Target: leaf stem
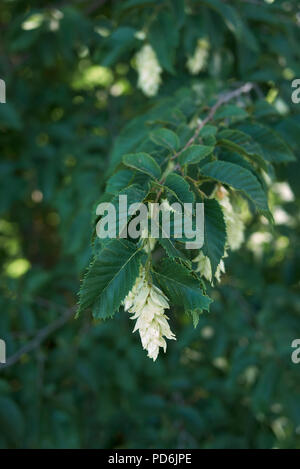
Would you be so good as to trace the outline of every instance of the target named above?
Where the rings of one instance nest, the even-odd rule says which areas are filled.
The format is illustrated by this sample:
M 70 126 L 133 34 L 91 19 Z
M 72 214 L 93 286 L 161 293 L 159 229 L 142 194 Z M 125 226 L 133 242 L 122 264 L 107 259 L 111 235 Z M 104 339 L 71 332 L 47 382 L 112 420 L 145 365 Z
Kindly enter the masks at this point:
M 253 89 L 255 88 L 255 85 L 249 82 L 236 89 L 232 91 L 222 94 L 214 105 L 210 109 L 205 119 L 200 122 L 197 127 L 194 134 L 185 145 L 182 149 L 173 155 L 170 159 L 171 161 L 177 158 L 188 148 L 193 144 L 198 137 L 200 132 L 206 124 L 212 120 L 217 110 L 224 104 L 235 98 L 239 97 L 240 95 L 249 93 Z M 193 184 L 198 181 L 191 180 L 188 176 L 185 176 L 184 172 L 179 163 L 177 163 L 173 170 L 179 169 L 182 175 L 187 178 L 190 179 Z M 161 187 L 157 194 L 155 202 L 159 202 L 158 201 L 163 191 Z M 159 182 L 162 185 L 165 181 L 164 176 Z M 202 197 L 206 195 L 196 186 L 198 191 L 202 194 Z
M 242 86 L 230 92 L 225 93 L 221 95 L 215 104 L 211 108 L 208 114 L 204 120 L 199 123 L 194 134 L 186 144 L 181 150 L 171 157 L 171 160 L 176 159 L 179 155 L 193 144 L 199 135 L 200 132 L 206 124 L 212 120 L 217 110 L 224 104 L 235 98 L 236 98 L 243 94 L 249 93 L 254 87 L 253 83 L 248 82 Z

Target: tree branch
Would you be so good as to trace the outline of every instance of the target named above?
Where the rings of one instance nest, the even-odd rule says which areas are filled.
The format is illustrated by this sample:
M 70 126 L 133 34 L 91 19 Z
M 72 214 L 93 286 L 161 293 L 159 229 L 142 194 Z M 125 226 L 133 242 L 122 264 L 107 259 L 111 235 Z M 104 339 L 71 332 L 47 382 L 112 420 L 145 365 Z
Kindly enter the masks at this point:
M 175 159 L 194 143 L 203 127 L 212 120 L 217 110 L 224 104 L 235 98 L 239 97 L 240 95 L 248 93 L 255 88 L 255 85 L 251 83 L 247 83 L 242 86 L 232 91 L 222 94 L 219 98 L 215 104 L 211 108 L 208 114 L 204 120 L 199 123 L 196 129 L 194 134 L 182 149 L 173 155 L 170 159 L 171 161 Z M 157 194 L 156 198 L 156 202 L 158 201 L 162 193 L 163 189 L 161 187 Z M 158 182 L 163 185 L 164 179 L 162 179 Z M 179 163 L 174 169 L 180 169 Z
M 50 324 L 43 328 L 38 331 L 35 337 L 24 346 L 20 349 L 7 360 L 5 364 L 0 364 L 0 371 L 9 367 L 15 364 L 20 360 L 23 355 L 31 352 L 37 348 L 54 332 L 60 328 L 73 316 L 75 311 L 75 307 L 71 308 L 65 308 L 42 298 L 37 298 L 36 303 L 46 307 L 53 307 L 62 311 L 62 315 L 56 320 Z
M 222 105 L 243 94 L 249 93 L 255 86 L 251 83 L 247 83 L 233 91 L 224 94 L 220 96 L 218 100 L 210 110 L 208 114 L 204 120 L 199 123 L 194 134 L 182 149 L 171 157 L 171 161 L 176 158 L 184 151 L 192 145 L 199 135 L 200 132 L 206 124 L 212 120 L 216 112 Z

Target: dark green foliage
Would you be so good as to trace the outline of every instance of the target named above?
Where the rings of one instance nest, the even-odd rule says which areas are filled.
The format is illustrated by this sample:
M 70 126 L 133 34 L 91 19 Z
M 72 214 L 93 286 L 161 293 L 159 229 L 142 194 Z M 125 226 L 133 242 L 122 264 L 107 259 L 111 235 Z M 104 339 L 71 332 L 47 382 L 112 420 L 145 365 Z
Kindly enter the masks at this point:
M 41 2 L 17 0 L 2 0 L 0 12 L 1 45 L 0 78 L 6 81 L 6 104 L 0 104 L 1 157 L 0 162 L 0 339 L 6 340 L 8 367 L 0 367 L 0 448 L 300 448 L 299 365 L 291 363 L 292 341 L 300 336 L 300 250 L 299 191 L 300 106 L 291 102 L 291 80 L 300 76 L 298 5 L 296 1 L 180 0 L 129 0 L 113 2 Z M 96 207 L 99 202 L 117 201 L 119 193 L 128 194 L 133 202 L 153 201 L 159 193 L 170 202 L 205 201 L 205 242 L 203 249 L 215 271 L 224 253 L 227 232 L 219 202 L 206 197 L 222 183 L 230 191 L 233 205 L 238 194 L 243 194 L 252 216 L 247 228 L 244 246 L 226 259 L 226 274 L 213 288 L 191 270 L 194 253 L 183 249 L 182 242 L 161 238 L 157 244 L 152 267 L 152 280 L 170 299 L 169 319 L 177 338 L 154 364 L 146 357 L 129 316 L 120 306 L 146 259 L 139 243 L 123 239 L 101 242 L 95 235 Z M 156 96 L 146 97 L 137 86 L 135 55 L 147 41 L 154 47 L 162 70 L 160 87 Z M 185 63 L 194 53 L 198 39 L 204 38 L 210 43 L 206 68 L 191 76 Z M 284 201 L 264 182 L 268 179 L 289 182 L 296 199 Z M 218 100 L 251 81 L 253 88 L 221 105 L 201 129 L 201 125 Z M 270 228 L 260 216 L 283 208 L 289 217 Z M 81 316 L 74 320 L 80 287 Z M 258 234 L 268 235 L 253 248 L 253 236 Z M 148 40 L 139 39 L 142 30 Z
M 214 147 L 210 146 L 198 145 L 192 145 L 192 146 L 183 151 L 179 158 L 180 163 L 184 165 L 185 164 L 192 164 L 198 163 L 207 156 L 212 153 Z
M 267 197 L 263 190 L 263 189 L 258 180 L 246 169 L 236 164 L 220 161 L 205 164 L 201 169 L 202 174 L 222 183 L 230 186 L 242 192 L 251 199 L 260 210 L 268 211 Z
M 160 168 L 156 162 L 151 156 L 146 153 L 136 153 L 134 154 L 127 154 L 123 157 L 123 161 L 125 165 L 142 172 L 156 179 L 158 179 L 161 173 Z
M 204 239 L 204 244 L 203 251 L 206 256 L 208 256 L 211 262 L 212 274 L 214 274 L 224 254 L 225 249 L 226 237 L 226 227 L 222 210 L 219 204 L 216 200 L 213 199 L 205 201 L 204 210 L 205 217 L 204 228 L 205 232 Z
M 173 197 L 170 201 L 177 201 L 182 204 L 185 203 L 192 203 L 194 200 L 194 194 L 190 189 L 189 185 L 184 178 L 177 174 L 171 174 L 168 175 L 164 183 L 164 185 L 168 191 Z
M 142 259 L 141 249 L 138 249 L 137 245 L 124 239 L 116 239 L 107 243 L 97 256 L 91 265 L 83 281 L 80 297 L 80 310 L 84 310 L 90 306 L 93 311 L 93 316 L 97 319 L 105 319 L 113 316 L 116 311 L 118 311 L 122 301 L 131 289 L 138 275 L 140 263 Z
M 167 295 L 172 303 L 183 307 L 185 312 L 191 314 L 195 325 L 198 325 L 198 315 L 204 310 L 209 310 L 210 298 L 203 294 L 200 281 L 192 275 L 188 269 L 182 265 L 173 261 L 166 259 L 159 268 L 154 276 L 154 277 Z

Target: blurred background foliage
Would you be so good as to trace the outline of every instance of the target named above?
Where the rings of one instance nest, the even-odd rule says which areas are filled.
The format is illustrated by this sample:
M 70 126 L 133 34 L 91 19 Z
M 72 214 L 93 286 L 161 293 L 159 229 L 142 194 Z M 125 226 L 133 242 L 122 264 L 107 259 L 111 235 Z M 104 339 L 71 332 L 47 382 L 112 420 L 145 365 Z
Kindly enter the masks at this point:
M 215 300 L 209 313 L 202 316 L 196 330 L 185 315 L 173 314 L 172 321 L 178 340 L 169 345 L 167 354 L 154 363 L 146 358 L 127 315 L 119 313 L 114 321 L 94 324 L 87 315 L 76 321 L 71 319 L 81 276 L 91 254 L 91 228 L 92 210 L 102 193 L 112 145 L 122 126 L 154 104 L 174 95 L 181 88 L 192 88 L 200 93 L 222 89 L 227 83 L 256 82 L 260 99 L 257 111 L 271 122 L 276 114 L 277 127 L 300 158 L 300 105 L 291 104 L 291 80 L 300 76 L 300 6 L 298 1 L 149 0 L 51 2 L 2 0 L 0 15 L 0 76 L 7 84 L 7 104 L 0 104 L 1 155 L 0 174 L 0 337 L 6 340 L 8 359 L 37 337 L 38 342 L 14 364 L 0 370 L 0 448 L 300 448 L 300 366 L 291 362 L 291 341 L 300 337 L 300 244 L 299 240 L 300 170 L 299 161 L 288 166 L 279 165 L 277 177 L 290 185 L 277 185 L 269 196 L 277 220 L 274 229 L 261 225 L 258 217 L 251 222 L 244 247 L 226 263 L 227 273 L 220 285 L 211 292 Z M 138 89 L 134 55 L 141 47 L 140 31 L 145 31 L 164 69 L 159 95 L 149 99 Z M 193 77 L 185 66 L 187 56 L 192 54 L 199 37 L 207 37 L 211 45 L 207 69 Z

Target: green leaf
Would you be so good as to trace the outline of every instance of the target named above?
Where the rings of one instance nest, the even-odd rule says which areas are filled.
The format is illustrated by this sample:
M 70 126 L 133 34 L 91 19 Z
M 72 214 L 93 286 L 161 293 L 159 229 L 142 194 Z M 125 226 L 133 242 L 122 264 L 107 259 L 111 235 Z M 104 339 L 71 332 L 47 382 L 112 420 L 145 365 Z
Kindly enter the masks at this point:
M 180 259 L 180 258 L 185 260 L 187 259 L 185 255 L 179 250 L 175 247 L 175 243 L 173 239 L 169 238 L 164 238 L 160 237 L 158 240 L 161 245 L 164 249 L 168 256 L 172 259 Z
M 238 106 L 232 105 L 233 104 L 228 104 L 223 106 L 215 113 L 214 120 L 229 118 L 240 119 L 244 119 L 248 117 L 248 114 L 246 110 Z
M 179 148 L 180 142 L 178 136 L 172 131 L 163 127 L 152 132 L 150 135 L 151 140 L 158 145 L 159 145 L 172 150 L 176 150 Z
M 178 26 L 179 27 L 180 27 L 184 24 L 185 20 L 185 0 L 172 0 L 171 3 L 174 17 Z
M 172 15 L 165 11 L 163 11 L 157 15 L 155 19 L 151 24 L 149 31 L 148 36 L 149 41 L 155 51 L 159 61 L 162 67 L 167 71 L 173 74 L 175 73 L 174 67 L 175 53 L 179 38 L 178 29 L 174 23 L 174 19 Z
M 190 187 L 186 180 L 181 176 L 177 174 L 170 174 L 165 181 L 164 186 L 171 195 L 170 202 L 171 204 L 177 201 L 182 205 L 185 203 L 189 203 L 193 204 L 194 200 L 194 193 L 190 189 Z M 177 241 L 184 242 L 188 243 L 195 239 L 195 225 L 196 219 L 194 216 L 194 205 L 192 208 L 182 207 L 182 214 L 184 213 L 185 217 L 189 217 L 191 225 L 192 231 L 177 239 Z M 171 228 L 173 229 L 175 226 L 175 215 L 171 221 Z M 184 226 L 183 218 L 181 226 Z M 191 236 L 188 239 L 184 236 Z
M 256 172 L 256 171 L 253 165 L 246 159 L 241 155 L 235 152 L 226 151 L 221 154 L 219 158 L 219 159 L 223 161 L 229 162 L 240 166 L 243 167 L 251 172 L 259 181 L 263 189 L 263 190 L 267 191 L 267 186 L 262 176 Z
M 206 199 L 204 202 L 204 214 L 205 218 L 204 229 L 204 245 L 202 249 L 204 254 L 209 257 L 211 263 L 212 271 L 213 276 L 224 254 L 226 239 L 226 227 L 225 223 L 222 209 L 219 203 L 214 199 Z
M 201 130 L 199 134 L 199 137 L 203 138 L 207 137 L 211 137 L 216 135 L 218 130 L 218 127 L 214 126 L 215 125 L 206 124 Z
M 229 30 L 235 35 L 236 39 L 240 42 L 244 42 L 248 48 L 255 52 L 259 51 L 259 47 L 258 42 L 254 34 L 245 21 L 244 22 L 236 9 L 220 0 L 202 0 L 202 2 L 222 16 Z
M 276 132 L 277 132 L 281 135 L 284 140 L 289 142 L 289 144 L 293 150 L 297 152 L 298 147 L 299 149 L 300 143 L 300 122 L 297 122 L 296 116 L 292 116 L 294 117 L 289 117 L 282 120 L 276 125 Z
M 257 174 L 255 169 L 251 163 L 240 154 L 236 152 L 227 150 L 221 152 L 223 153 L 219 155 L 219 161 L 224 161 L 232 163 L 243 167 L 251 172 L 257 177 Z
M 193 164 L 198 163 L 207 156 L 211 154 L 214 150 L 214 146 L 198 145 L 192 145 L 192 146 L 188 148 L 181 153 L 179 157 L 179 160 L 182 165 L 187 164 Z
M 141 187 L 135 184 L 132 184 L 115 195 L 109 202 L 114 205 L 116 214 L 116 231 L 115 235 L 117 236 L 122 233 L 127 225 L 129 220 L 127 208 L 132 204 L 137 203 L 141 203 L 147 194 L 147 190 L 142 189 Z M 119 195 L 127 195 L 127 206 L 118 204 L 120 200 Z M 109 239 L 115 236 L 114 235 L 110 235 L 110 238 L 108 237 L 100 240 L 103 242 L 109 242 Z M 108 201 L 104 200 L 100 202 L 104 203 Z M 100 215 L 100 213 L 97 214 Z
M 262 149 L 260 145 L 256 142 L 250 136 L 243 132 L 237 130 L 227 129 L 222 131 L 218 135 L 218 144 L 228 149 L 236 152 L 246 157 L 252 161 L 256 162 L 260 167 L 266 171 L 268 170 L 267 165 L 264 159 Z
M 200 138 L 204 145 L 211 146 L 215 146 L 216 142 L 216 136 L 218 129 L 217 127 L 212 125 L 206 124 L 201 130 L 199 134 L 199 138 Z
M 123 12 L 126 10 L 135 7 L 143 7 L 151 5 L 155 6 L 155 1 L 153 0 L 125 0 L 125 1 L 117 5 L 121 9 L 119 10 Z
M 131 170 L 120 170 L 108 179 L 106 189 L 107 192 L 111 194 L 116 194 L 129 185 L 134 176 L 134 175 Z
M 108 202 L 114 205 L 116 213 L 116 227 L 113 227 L 114 232 L 112 233 L 109 232 L 109 225 L 107 231 L 107 238 L 97 238 L 101 245 L 109 242 L 111 238 L 118 237 L 124 230 L 127 225 L 129 220 L 128 213 L 128 209 L 129 205 L 142 202 L 147 194 L 147 190 L 143 189 L 136 184 L 132 184 L 119 192 L 112 198 L 109 194 L 105 193 L 101 198 L 97 206 L 96 213 L 97 216 L 94 222 L 98 222 L 99 216 L 103 214 L 103 210 L 99 211 L 98 207 L 100 203 L 104 204 Z M 120 195 L 127 195 L 127 206 L 119 203 L 120 201 Z
M 263 372 L 260 375 L 257 383 L 253 391 L 252 397 L 253 401 L 253 407 L 256 412 L 266 412 L 269 407 L 270 403 L 274 397 L 278 383 L 280 374 L 277 363 L 272 362 L 265 365 Z
M 12 445 L 17 446 L 23 437 L 25 424 L 24 418 L 19 408 L 13 400 L 7 397 L 0 396 L 0 418 L 1 434 L 5 436 L 9 441 Z
M 132 287 L 139 273 L 139 267 L 145 254 L 138 248 L 136 244 L 124 239 L 114 239 L 103 248 L 90 266 L 88 271 L 84 278 L 80 291 L 79 309 L 79 313 L 91 308 L 93 312 L 93 316 L 98 319 L 105 319 L 113 316 Z
M 124 154 L 130 153 L 134 152 L 139 145 L 149 136 L 149 122 L 155 122 L 159 121 L 168 122 L 174 122 L 175 120 L 178 126 L 178 113 L 184 112 L 185 106 L 192 110 L 194 102 L 191 102 L 191 97 L 183 90 L 179 90 L 174 96 L 161 100 L 147 112 L 137 117 L 130 120 L 121 131 L 119 135 L 114 139 L 114 143 L 110 158 L 109 173 L 111 173 L 121 161 Z
M 104 66 L 110 66 L 114 64 L 122 55 L 132 48 L 135 42 L 137 42 L 135 35 L 136 30 L 129 27 L 125 26 L 121 27 L 114 31 L 108 36 L 104 42 L 104 46 L 108 52 L 104 56 L 101 64 Z
M 123 161 L 125 165 L 144 173 L 155 179 L 159 179 L 161 172 L 160 168 L 156 161 L 147 153 L 131 153 L 133 154 L 128 154 L 123 157 Z
M 202 0 L 202 3 L 206 4 L 209 7 L 213 9 L 220 14 L 223 18 L 228 28 L 235 34 L 237 38 L 240 38 L 242 31 L 242 22 L 236 10 L 229 5 L 225 4 L 220 0 Z
M 271 117 L 278 116 L 278 112 L 274 106 L 264 99 L 259 99 L 261 100 L 256 101 L 253 107 L 253 117 L 256 119 L 261 119 Z
M 259 210 L 265 211 L 269 211 L 267 197 L 263 190 L 263 189 L 257 178 L 248 170 L 242 167 L 232 163 L 221 161 L 217 161 L 204 165 L 201 169 L 202 174 L 215 180 L 228 185 L 242 192 L 253 201 Z
M 186 260 L 186 256 L 182 252 L 176 248 L 175 244 L 174 233 L 174 220 L 172 217 L 172 212 L 170 212 L 170 232 L 166 232 L 162 223 L 162 219 L 159 215 L 159 213 L 157 217 L 152 217 L 151 222 L 151 226 L 153 225 L 154 229 L 158 230 L 159 236 L 158 241 L 164 249 L 169 257 L 173 259 L 176 258 L 180 258 Z M 179 239 L 182 241 L 182 238 Z
M 181 176 L 177 174 L 173 173 L 168 175 L 164 183 L 164 187 L 166 187 L 170 192 L 181 204 L 186 203 L 194 203 L 194 195 L 190 189 L 190 187 L 186 180 Z
M 250 135 L 254 140 L 261 145 L 262 152 L 266 160 L 275 163 L 283 163 L 288 162 L 295 161 L 294 155 L 291 149 L 279 135 L 270 128 L 260 124 L 250 124 L 246 123 L 248 124 L 239 125 L 238 129 Z
M 199 314 L 204 310 L 209 310 L 209 306 L 212 300 L 204 294 L 200 286 L 200 281 L 185 267 L 183 265 L 169 259 L 165 259 L 161 264 L 159 270 L 154 273 L 154 277 L 157 282 L 173 304 L 183 307 L 186 313 L 190 313 L 192 315 L 195 327 L 197 324 Z

